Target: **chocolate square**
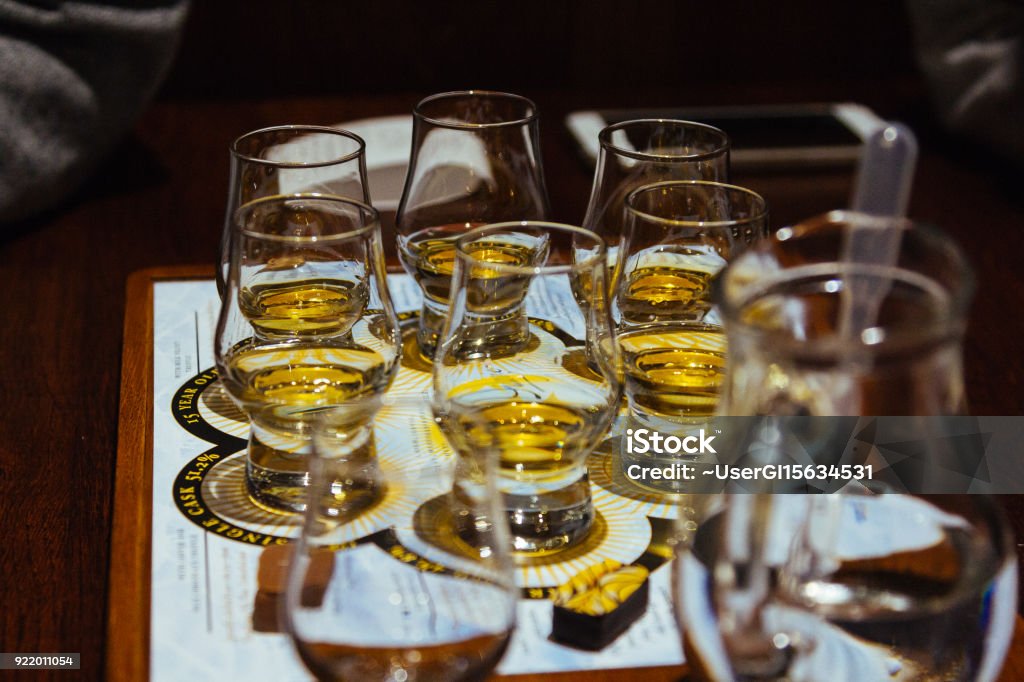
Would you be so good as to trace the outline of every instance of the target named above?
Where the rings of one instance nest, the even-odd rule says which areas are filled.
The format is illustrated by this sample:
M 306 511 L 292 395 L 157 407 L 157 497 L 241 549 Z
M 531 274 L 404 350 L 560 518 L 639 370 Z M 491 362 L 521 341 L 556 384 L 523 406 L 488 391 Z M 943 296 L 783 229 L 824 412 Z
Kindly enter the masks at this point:
M 649 582 L 646 571 L 640 567 L 627 567 L 632 571 L 641 570 L 644 577 L 638 587 L 621 602 L 612 604 L 604 613 L 594 614 L 589 609 L 569 606 L 570 600 L 596 594 L 602 579 L 607 580 L 615 575 L 620 568 L 617 563 L 608 561 L 582 571 L 561 587 L 553 609 L 553 623 L 551 639 L 586 650 L 600 650 L 615 640 L 646 611 L 649 601 Z M 601 602 L 601 609 L 607 608 L 610 601 L 593 595 L 592 599 Z

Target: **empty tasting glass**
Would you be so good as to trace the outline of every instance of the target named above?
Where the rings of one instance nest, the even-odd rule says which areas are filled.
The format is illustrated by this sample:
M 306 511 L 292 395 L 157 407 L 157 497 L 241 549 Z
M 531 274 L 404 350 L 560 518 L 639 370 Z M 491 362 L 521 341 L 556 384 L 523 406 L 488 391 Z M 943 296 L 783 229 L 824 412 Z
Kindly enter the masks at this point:
M 872 494 L 862 489 L 859 494 L 799 495 L 736 494 L 726 498 L 724 505 L 701 522 L 691 544 L 683 544 L 675 565 L 676 614 L 683 631 L 691 670 L 697 680 L 786 680 L 797 682 L 883 680 L 931 681 L 995 680 L 1015 627 L 1017 567 L 1009 527 L 992 497 L 981 495 L 918 496 L 893 493 Z
M 722 277 L 718 294 L 729 338 L 730 369 L 720 411 L 725 415 L 768 415 L 816 418 L 824 440 L 829 437 L 826 417 L 849 414 L 876 417 L 858 426 L 860 446 L 831 453 L 808 440 L 800 453 L 816 453 L 815 464 L 875 464 L 874 480 L 821 497 L 734 495 L 721 513 L 705 521 L 678 560 L 678 611 L 694 660 L 714 679 L 863 680 L 994 680 L 1013 632 L 1017 568 L 1007 525 L 992 497 L 985 495 L 919 495 L 884 491 L 944 492 L 938 474 L 967 454 L 975 439 L 954 438 L 944 431 L 964 409 L 962 342 L 973 278 L 956 245 L 924 226 L 838 211 L 781 230 L 735 261 Z M 843 245 L 853 229 L 896 229 L 900 251 L 892 265 L 842 262 Z M 882 296 L 874 319 L 859 333 L 846 332 L 851 291 L 876 291 Z M 760 438 L 779 464 L 792 461 L 792 450 L 776 447 L 790 435 L 782 431 Z M 913 452 L 897 466 L 884 454 L 901 452 Z M 904 480 L 894 478 L 895 471 L 914 472 Z M 971 489 L 983 492 L 980 480 Z
M 365 143 L 360 137 L 348 131 L 323 126 L 285 125 L 266 128 L 246 133 L 234 141 L 230 148 L 230 167 L 229 186 L 217 279 L 218 290 L 223 294 L 230 258 L 231 228 L 236 210 L 242 205 L 263 197 L 301 193 L 314 193 L 347 197 L 370 204 L 365 163 Z
M 398 249 L 404 268 L 417 281 L 424 295 L 417 338 L 421 354 L 432 360 L 447 308 L 456 239 L 472 227 L 511 220 L 545 219 L 549 207 L 541 163 L 536 105 L 519 95 L 479 90 L 432 95 L 419 102 L 414 109 L 412 150 L 403 193 L 396 218 Z
M 269 197 L 245 204 L 235 212 L 230 268 L 216 332 L 215 351 L 218 373 L 229 395 L 250 418 L 251 428 L 247 453 L 246 482 L 251 499 L 274 510 L 301 511 L 307 476 L 305 462 L 312 422 L 320 410 L 340 402 L 383 394 L 398 368 L 399 330 L 386 285 L 377 211 L 362 202 L 334 197 L 296 195 Z
M 710 297 L 711 285 L 730 261 L 766 234 L 768 217 L 765 201 L 752 191 L 737 186 L 705 181 L 672 181 L 644 186 L 631 192 L 626 201 L 626 230 L 621 241 L 621 272 L 612 304 L 625 366 L 626 390 L 632 417 L 648 427 L 670 432 L 688 420 L 706 420 L 715 410 L 726 369 L 725 337 Z
M 482 680 L 491 672 L 507 648 L 515 623 L 517 597 L 506 522 L 488 469 L 495 464 L 495 450 L 484 446 L 476 454 L 476 478 L 461 487 L 454 479 L 454 462 L 450 459 L 409 459 L 405 450 L 396 458 L 367 459 L 361 453 L 372 438 L 373 422 L 420 411 L 422 404 L 405 407 L 369 398 L 325 410 L 314 431 L 308 504 L 301 534 L 291 553 L 282 619 L 305 665 L 322 680 L 394 682 Z M 452 518 L 456 496 L 459 508 L 472 516 L 471 533 L 454 534 Z M 389 551 L 376 542 L 352 542 L 370 532 L 385 531 L 401 552 Z
M 927 226 L 902 221 L 891 227 L 889 221 L 849 212 L 837 211 L 784 228 L 736 261 L 722 278 L 718 298 L 729 336 L 730 370 L 722 401 L 728 415 L 953 415 L 966 413 L 961 346 L 968 306 L 973 290 L 973 277 L 957 245 Z M 892 264 L 841 262 L 844 243 L 852 229 L 890 229 L 898 231 L 898 260 Z M 854 287 L 883 294 L 874 322 L 854 336 L 841 329 Z
M 590 198 L 583 226 L 603 236 L 609 250 L 609 264 L 615 272 L 619 242 L 624 230 L 624 208 L 627 195 L 641 186 L 663 181 L 682 180 L 700 180 L 728 182 L 730 141 L 726 133 L 714 127 L 694 122 L 668 119 L 641 119 L 621 122 L 604 128 L 598 135 L 599 149 Z
M 599 236 L 579 227 L 526 221 L 486 226 L 469 231 L 456 241 L 451 306 L 434 363 L 434 413 L 464 466 L 471 462 L 475 450 L 491 440 L 501 456 L 497 479 L 510 520 L 514 549 L 524 552 L 550 552 L 576 544 L 589 533 L 594 517 L 585 460 L 607 431 L 617 411 L 621 392 L 620 368 L 606 298 L 598 295 L 581 305 L 573 296 L 572 283 L 584 278 L 603 288 L 606 271 L 605 247 Z M 586 375 L 573 371 L 572 361 L 589 344 L 593 368 Z M 573 245 L 590 255 L 570 255 Z

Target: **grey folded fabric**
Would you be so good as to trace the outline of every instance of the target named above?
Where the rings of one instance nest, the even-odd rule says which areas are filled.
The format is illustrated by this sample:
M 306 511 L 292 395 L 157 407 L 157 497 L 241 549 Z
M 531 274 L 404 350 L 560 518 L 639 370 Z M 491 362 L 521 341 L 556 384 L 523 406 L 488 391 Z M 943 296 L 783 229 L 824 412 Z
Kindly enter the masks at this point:
M 75 190 L 131 126 L 156 91 L 172 61 L 187 12 L 188 0 L 137 0 L 133 2 L 81 2 L 0 0 L 0 223 L 24 218 L 57 204 Z

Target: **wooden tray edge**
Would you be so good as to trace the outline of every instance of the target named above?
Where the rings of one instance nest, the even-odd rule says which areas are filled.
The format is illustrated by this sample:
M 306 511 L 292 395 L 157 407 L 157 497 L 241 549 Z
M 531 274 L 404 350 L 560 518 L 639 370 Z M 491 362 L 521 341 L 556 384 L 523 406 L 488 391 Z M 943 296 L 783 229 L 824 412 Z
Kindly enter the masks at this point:
M 108 583 L 106 655 L 106 679 L 116 682 L 135 682 L 148 679 L 150 627 L 152 483 L 153 377 L 153 284 L 159 281 L 210 278 L 215 274 L 212 266 L 172 266 L 147 269 L 132 273 L 127 280 L 124 320 L 118 429 Z

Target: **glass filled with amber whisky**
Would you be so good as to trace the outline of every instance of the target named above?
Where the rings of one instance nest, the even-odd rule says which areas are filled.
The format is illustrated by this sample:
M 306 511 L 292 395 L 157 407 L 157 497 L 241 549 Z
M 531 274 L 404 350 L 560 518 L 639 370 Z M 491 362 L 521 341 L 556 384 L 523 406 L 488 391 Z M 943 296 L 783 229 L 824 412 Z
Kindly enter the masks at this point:
M 743 187 L 708 181 L 672 181 L 642 186 L 627 196 L 625 214 L 626 227 L 620 245 L 620 271 L 612 305 L 624 364 L 626 388 L 631 416 L 644 426 L 669 433 L 686 423 L 697 423 L 713 415 L 726 372 L 726 339 L 711 298 L 712 285 L 733 258 L 767 233 L 767 205 L 761 196 Z
M 390 386 L 399 364 L 399 328 L 387 288 L 377 211 L 363 202 L 335 197 L 300 194 L 262 198 L 244 205 L 234 213 L 231 258 L 215 339 L 215 356 L 221 381 L 234 402 L 249 416 L 251 425 L 246 464 L 246 484 L 249 496 L 259 506 L 276 511 L 302 511 L 308 478 L 305 459 L 313 422 L 322 410 L 338 403 L 379 396 Z
M 607 272 L 604 244 L 599 236 L 580 227 L 528 221 L 485 226 L 469 231 L 455 242 L 456 253 L 450 308 L 434 364 L 433 409 L 443 432 L 459 455 L 460 471 L 471 471 L 476 453 L 491 443 L 498 453 L 497 481 L 511 526 L 513 548 L 522 553 L 541 554 L 569 548 L 586 538 L 595 520 L 585 459 L 606 434 L 618 410 L 621 393 L 621 370 L 606 296 L 595 296 L 581 304 L 573 294 L 573 284 L 584 278 L 594 283 L 596 291 L 604 291 Z M 582 372 L 573 362 L 591 348 L 591 366 Z
M 398 252 L 405 270 L 417 281 L 424 295 L 417 333 L 419 350 L 427 360 L 432 360 L 447 309 L 455 257 L 455 241 L 468 230 L 479 225 L 514 220 L 538 220 L 547 217 L 548 201 L 539 151 L 538 110 L 532 101 L 520 96 L 507 93 L 476 90 L 437 94 L 421 100 L 414 109 L 412 146 L 409 167 L 396 221 Z
M 247 132 L 236 139 L 230 145 L 230 168 L 228 193 L 218 269 L 216 275 L 218 291 L 223 293 L 230 264 L 232 228 L 235 212 L 240 206 L 263 197 L 301 193 L 315 193 L 346 197 L 370 203 L 365 157 L 365 143 L 359 136 L 349 131 L 325 126 L 299 125 L 280 125 Z
M 618 253 L 618 246 L 625 229 L 626 218 L 624 209 L 627 196 L 634 190 L 651 183 L 678 180 L 699 180 L 728 182 L 731 141 L 725 132 L 713 126 L 686 120 L 650 118 L 623 121 L 605 127 L 598 135 L 599 147 L 590 198 L 582 226 L 602 235 L 608 247 L 609 264 L 614 274 Z

